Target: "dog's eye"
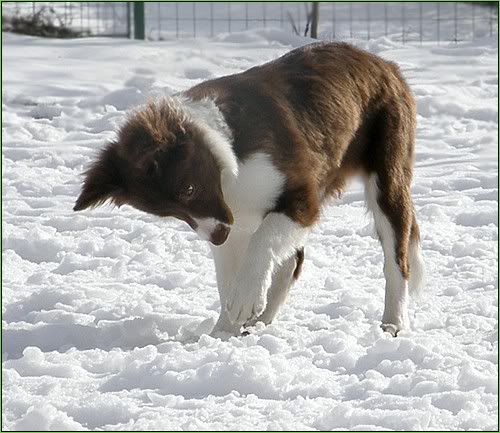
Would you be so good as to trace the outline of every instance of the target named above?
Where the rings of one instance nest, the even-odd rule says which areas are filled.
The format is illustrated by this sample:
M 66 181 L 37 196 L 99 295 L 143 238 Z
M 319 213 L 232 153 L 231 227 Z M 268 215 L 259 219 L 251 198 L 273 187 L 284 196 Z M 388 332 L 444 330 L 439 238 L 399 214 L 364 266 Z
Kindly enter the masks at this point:
M 191 199 L 194 195 L 196 191 L 194 185 L 190 184 L 188 185 L 182 189 L 180 191 L 178 194 L 178 198 L 182 201 L 187 201 Z
M 193 185 L 191 184 L 187 186 L 184 191 L 184 196 L 187 198 L 192 197 L 195 191 L 195 189 Z

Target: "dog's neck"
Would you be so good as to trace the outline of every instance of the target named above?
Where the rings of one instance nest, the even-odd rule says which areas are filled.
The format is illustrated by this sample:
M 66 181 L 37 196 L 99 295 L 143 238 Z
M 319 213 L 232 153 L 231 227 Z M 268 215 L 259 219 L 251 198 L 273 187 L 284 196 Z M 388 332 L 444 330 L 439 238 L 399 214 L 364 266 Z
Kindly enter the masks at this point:
M 205 143 L 221 167 L 221 175 L 224 181 L 229 181 L 238 177 L 238 162 L 232 146 L 233 137 L 230 129 L 225 120 L 223 115 L 213 100 L 208 98 L 200 100 L 193 100 L 182 95 L 178 97 L 180 105 L 189 115 L 190 119 L 203 133 Z

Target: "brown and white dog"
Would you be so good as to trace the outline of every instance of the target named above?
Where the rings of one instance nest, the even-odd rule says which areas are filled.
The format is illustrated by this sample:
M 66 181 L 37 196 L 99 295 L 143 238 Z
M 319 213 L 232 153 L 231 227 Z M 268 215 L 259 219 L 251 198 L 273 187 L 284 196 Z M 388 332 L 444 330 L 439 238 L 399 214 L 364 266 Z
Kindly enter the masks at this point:
M 86 174 L 83 189 L 73 210 L 80 210 L 101 204 L 109 199 L 116 205 L 128 204 L 140 210 L 162 217 L 173 216 L 186 222 L 203 238 L 211 241 L 222 311 L 213 333 L 239 334 L 242 326 L 260 321 L 270 324 L 285 299 L 291 284 L 298 277 L 304 256 L 303 248 L 308 232 L 318 219 L 321 207 L 328 197 L 340 193 L 349 177 L 359 173 L 365 180 L 367 206 L 374 214 L 376 229 L 384 251 L 385 299 L 382 328 L 393 335 L 408 325 L 408 295 L 418 290 L 422 283 L 423 265 L 419 245 L 419 231 L 410 194 L 415 136 L 415 105 L 411 92 L 395 65 L 346 43 L 313 43 L 294 50 L 275 60 L 240 73 L 203 82 L 178 95 L 151 102 L 131 113 L 114 142 L 108 144 Z

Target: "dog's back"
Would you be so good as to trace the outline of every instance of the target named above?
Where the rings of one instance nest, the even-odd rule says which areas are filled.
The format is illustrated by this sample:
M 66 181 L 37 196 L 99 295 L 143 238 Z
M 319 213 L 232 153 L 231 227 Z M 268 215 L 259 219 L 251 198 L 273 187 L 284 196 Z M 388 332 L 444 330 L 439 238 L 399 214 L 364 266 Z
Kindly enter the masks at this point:
M 298 48 L 275 60 L 240 73 L 207 81 L 188 90 L 185 94 L 194 99 L 213 98 L 224 116 L 233 133 L 233 147 L 238 159 L 243 160 L 251 154 L 263 151 L 270 155 L 280 171 L 286 173 L 291 184 L 303 183 L 305 176 L 325 196 L 341 192 L 347 178 L 355 172 L 364 174 L 389 169 L 392 164 L 397 175 L 402 169 L 410 178 L 414 151 L 415 107 L 411 93 L 396 65 L 348 44 L 321 42 Z

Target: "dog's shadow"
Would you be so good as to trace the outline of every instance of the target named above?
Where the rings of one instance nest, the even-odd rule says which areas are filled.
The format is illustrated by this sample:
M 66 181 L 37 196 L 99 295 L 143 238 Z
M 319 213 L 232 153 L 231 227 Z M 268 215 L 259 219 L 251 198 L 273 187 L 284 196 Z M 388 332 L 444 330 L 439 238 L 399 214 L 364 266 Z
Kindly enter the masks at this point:
M 44 324 L 36 323 L 26 328 L 25 324 L 18 328 L 12 327 L 2 330 L 2 352 L 5 359 L 16 359 L 22 357 L 24 349 L 31 346 L 37 347 L 43 352 L 57 351 L 64 352 L 72 348 L 80 350 L 102 349 L 107 351 L 117 348 L 125 350 L 159 344 L 171 340 L 186 343 L 196 342 L 202 334 L 208 333 L 213 325 L 214 319 L 201 320 L 190 316 L 183 319 L 176 319 L 166 322 L 154 316 L 147 316 L 138 318 L 123 319 L 114 321 L 102 321 L 86 325 L 74 323 L 54 323 Z
M 217 304 L 208 310 L 213 317 L 208 318 L 195 313 L 188 314 L 178 313 L 167 314 L 153 311 L 133 316 L 122 315 L 118 316 L 110 311 L 76 308 L 72 308 L 85 294 L 78 291 L 47 290 L 34 291 L 31 295 L 4 306 L 2 334 L 2 353 L 5 359 L 17 359 L 23 356 L 23 351 L 28 347 L 37 347 L 43 352 L 65 352 L 70 349 L 85 350 L 100 349 L 108 351 L 114 348 L 125 350 L 160 344 L 167 341 L 176 341 L 184 344 L 198 341 L 199 337 L 210 332 L 215 324 Z

